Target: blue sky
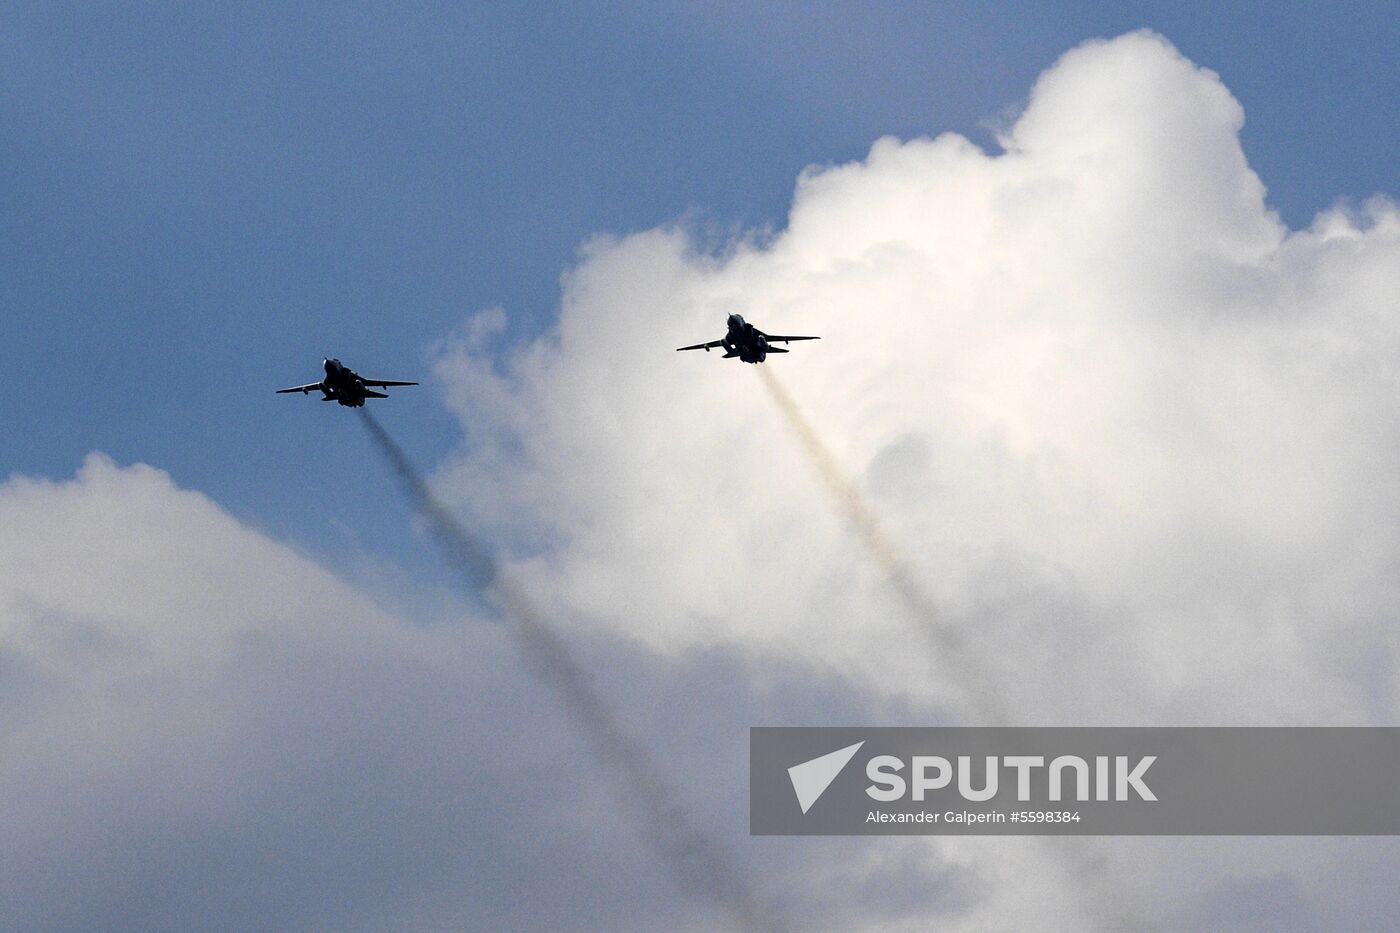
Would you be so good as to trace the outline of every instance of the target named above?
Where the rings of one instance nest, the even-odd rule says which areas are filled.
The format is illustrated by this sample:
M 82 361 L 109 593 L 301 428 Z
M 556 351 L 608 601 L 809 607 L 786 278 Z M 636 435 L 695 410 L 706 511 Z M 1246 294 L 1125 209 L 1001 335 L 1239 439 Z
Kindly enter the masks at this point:
M 0 303 L 6 324 L 0 366 L 10 385 L 0 463 L 7 472 L 67 477 L 91 449 L 159 466 L 256 525 L 315 550 L 357 547 L 433 572 L 348 413 L 270 391 L 315 377 L 323 354 L 384 378 L 427 377 L 431 347 L 476 310 L 503 305 L 518 338 L 547 329 L 556 311 L 560 277 L 591 233 L 635 231 L 679 218 L 720 239 L 739 227 L 782 226 L 795 177 L 804 166 L 861 158 L 876 137 L 961 132 L 990 147 L 992 127 L 1014 115 L 1036 75 L 1083 38 L 1150 26 L 1221 77 L 1246 109 L 1245 150 L 1287 223 L 1297 228 L 1338 197 L 1397 190 L 1395 160 L 1377 155 L 1400 134 L 1400 71 L 1392 67 L 1400 26 L 1387 4 L 1033 4 L 1021 9 L 970 4 L 678 4 L 626 12 L 611 4 L 359 4 L 350 6 L 47 3 L 11 6 L 0 23 L 0 99 L 6 132 L 0 158 L 5 223 L 0 241 Z M 379 410 L 425 465 L 441 460 L 461 440 L 432 384 L 402 393 Z

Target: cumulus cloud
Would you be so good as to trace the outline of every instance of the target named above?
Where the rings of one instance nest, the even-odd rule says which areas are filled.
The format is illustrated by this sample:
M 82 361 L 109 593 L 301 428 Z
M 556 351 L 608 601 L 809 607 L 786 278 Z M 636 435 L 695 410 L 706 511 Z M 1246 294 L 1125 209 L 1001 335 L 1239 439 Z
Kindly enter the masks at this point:
M 593 239 L 567 280 L 557 327 L 541 339 L 503 354 L 491 343 L 501 312 L 476 319 L 446 346 L 438 364 L 467 437 L 461 456 L 440 471 L 436 487 L 510 552 L 516 573 L 554 610 L 677 659 L 698 648 L 736 650 L 836 674 L 864 690 L 961 722 L 991 690 L 1010 719 L 1023 724 L 1392 724 L 1397 717 L 1396 566 L 1400 561 L 1400 420 L 1394 416 L 1400 328 L 1400 214 L 1389 199 L 1335 207 L 1298 232 L 1281 224 L 1239 145 L 1244 112 L 1219 79 L 1149 32 L 1075 48 L 1038 79 L 1025 111 L 989 154 L 960 136 L 877 141 L 863 162 L 809 169 L 799 180 L 787 226 L 704 253 L 681 228 Z M 1283 891 L 1322 927 L 1347 909 L 1328 891 L 1395 853 L 1385 845 L 1114 842 L 1106 850 L 1158 918 L 1194 926 L 1237 892 Z M 958 631 L 976 665 L 952 664 L 835 503 L 791 426 L 744 365 L 669 349 L 717 336 L 725 315 L 736 311 L 770 332 L 823 335 L 766 365 L 812 424 L 943 623 Z M 974 868 L 987 882 L 966 928 L 1015 927 L 1042 895 L 1074 910 L 1048 883 L 1046 849 L 974 840 L 933 848 Z M 1186 890 L 1202 913 L 1174 915 Z
M 463 713 L 519 702 L 525 720 L 542 710 L 499 673 L 506 652 L 488 636 L 471 640 L 403 625 L 320 567 L 239 524 L 198 493 L 177 489 L 163 472 L 146 467 L 121 468 L 94 454 L 73 481 L 57 483 L 15 478 L 0 488 L 0 688 L 0 846 L 7 868 L 0 882 L 0 924 L 8 929 L 381 928 L 455 907 L 455 899 L 485 895 L 504 873 L 490 854 L 516 831 L 492 813 L 523 803 L 506 789 L 532 764 L 533 752 L 518 756 L 491 728 L 491 716 Z M 543 716 L 543 737 L 559 740 Z
M 730 929 L 735 911 L 701 886 L 684 884 L 657 855 L 651 831 L 632 817 L 648 803 L 619 771 L 595 760 L 596 738 L 582 730 L 499 622 L 469 613 L 411 623 L 297 552 L 252 530 L 157 469 L 91 456 L 74 479 L 58 482 L 15 477 L 0 485 L 0 855 L 0 928 L 19 930 L 285 929 L 290 930 L 504 929 L 575 930 Z M 889 711 L 856 685 L 721 650 L 661 660 L 628 639 L 607 636 L 574 643 L 620 727 L 639 737 L 699 825 L 728 848 L 727 859 L 771 899 L 779 919 L 803 929 L 852 926 L 873 912 L 893 922 L 964 910 L 980 882 L 971 866 L 928 853 L 895 862 L 877 846 L 820 844 L 792 854 L 745 837 L 747 723 L 801 716 L 867 722 Z

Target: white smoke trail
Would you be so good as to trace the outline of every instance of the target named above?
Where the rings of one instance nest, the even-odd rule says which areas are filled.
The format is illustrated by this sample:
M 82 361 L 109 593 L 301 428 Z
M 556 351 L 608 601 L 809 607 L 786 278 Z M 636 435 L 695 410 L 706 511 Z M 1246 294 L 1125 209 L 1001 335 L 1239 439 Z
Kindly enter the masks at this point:
M 968 719 L 978 726 L 1013 726 L 990 670 L 983 665 L 962 633 L 943 620 L 935 604 L 920 585 L 859 490 L 790 395 L 767 366 L 758 365 L 757 370 L 761 380 L 820 477 L 834 507 L 884 573 L 890 585 L 918 629 L 929 639 L 945 678 L 962 692 Z M 1089 839 L 1047 838 L 1040 840 L 1054 849 L 1082 902 L 1101 929 L 1113 931 L 1145 931 L 1153 928 L 1103 856 L 1095 852 Z
M 945 621 L 882 527 L 855 483 L 846 473 L 790 395 L 767 366 L 755 366 L 763 383 L 816 470 L 837 512 L 849 525 L 862 545 L 882 570 L 895 594 L 923 635 L 929 639 L 948 678 L 961 688 L 971 721 L 987 725 L 1008 725 L 1009 716 L 988 674 L 970 652 L 963 634 Z

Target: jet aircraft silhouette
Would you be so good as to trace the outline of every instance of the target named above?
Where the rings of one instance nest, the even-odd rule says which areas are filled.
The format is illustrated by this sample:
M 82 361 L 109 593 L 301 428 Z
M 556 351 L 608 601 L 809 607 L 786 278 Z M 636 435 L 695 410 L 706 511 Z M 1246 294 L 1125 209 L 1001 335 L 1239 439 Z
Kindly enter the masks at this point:
M 748 363 L 762 363 L 769 353 L 788 353 L 787 349 L 773 347 L 771 343 L 821 339 L 811 336 L 769 335 L 759 330 L 738 314 L 730 314 L 727 320 L 727 334 L 720 340 L 679 348 L 677 352 L 686 350 L 722 348 L 726 351 L 723 358 L 737 357 Z
M 322 401 L 337 401 L 340 405 L 348 407 L 363 407 L 366 398 L 388 398 L 387 394 L 374 391 L 368 387 L 415 386 L 418 382 L 375 380 L 365 379 L 343 365 L 338 359 L 328 358 L 323 361 L 325 377 L 318 382 L 277 390 L 277 394 L 300 392 L 305 395 L 314 390 L 323 392 Z

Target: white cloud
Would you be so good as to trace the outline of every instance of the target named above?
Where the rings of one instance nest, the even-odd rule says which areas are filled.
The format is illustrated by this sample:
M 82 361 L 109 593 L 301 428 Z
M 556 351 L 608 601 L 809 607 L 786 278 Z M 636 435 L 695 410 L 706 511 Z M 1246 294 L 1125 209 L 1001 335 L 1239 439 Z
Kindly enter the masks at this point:
M 633 816 L 641 808 L 625 775 L 592 759 L 592 744 L 497 623 L 470 616 L 410 625 L 305 557 L 243 526 L 199 493 L 178 489 L 164 472 L 92 455 L 74 479 L 59 483 L 16 477 L 0 485 L 0 723 L 0 927 L 17 930 L 234 928 L 305 930 L 469 929 L 576 930 L 726 929 L 729 907 L 682 883 Z M 692 821 L 719 840 L 745 878 L 756 860 L 765 865 L 763 891 L 804 929 L 891 899 L 871 846 L 764 853 L 744 837 L 745 725 L 796 709 L 857 721 L 875 715 L 867 697 L 806 673 L 798 680 L 778 661 L 755 673 L 746 662 L 716 651 L 671 664 L 619 638 L 579 645 L 603 693 L 650 750 L 657 771 L 677 786 Z M 918 887 L 879 909 L 893 918 L 966 903 L 967 872 L 928 856 L 898 870 Z
M 673 655 L 701 646 L 736 646 L 842 675 L 893 698 L 957 706 L 969 692 L 995 690 L 1015 722 L 1086 724 L 1387 724 L 1395 721 L 1400 510 L 1397 351 L 1400 345 L 1400 213 L 1388 199 L 1325 213 L 1305 232 L 1284 228 L 1239 147 L 1243 111 L 1214 73 L 1193 65 L 1157 35 L 1138 33 L 1074 49 L 1042 77 L 996 156 L 957 136 L 875 143 L 866 161 L 804 172 L 785 231 L 703 256 L 680 229 L 593 240 L 567 280 L 558 328 L 498 364 L 483 325 L 447 348 L 439 364 L 469 440 L 461 459 L 439 473 L 438 488 L 516 551 L 519 569 L 544 600 Z M 670 349 L 716 336 L 733 310 L 770 331 L 824 336 L 769 363 L 854 480 L 947 623 L 963 631 L 979 668 L 942 664 L 839 515 L 759 382 L 742 364 Z M 1214 846 L 1204 866 L 1183 866 L 1164 845 L 1125 849 L 1175 873 L 1139 879 L 1164 912 L 1185 888 L 1323 870 L 1325 846 Z M 1319 885 L 1300 885 L 1297 894 L 1322 918 L 1339 908 Z M 1026 903 L 1008 875 L 1002 906 Z

